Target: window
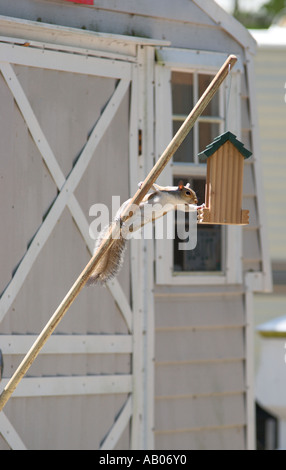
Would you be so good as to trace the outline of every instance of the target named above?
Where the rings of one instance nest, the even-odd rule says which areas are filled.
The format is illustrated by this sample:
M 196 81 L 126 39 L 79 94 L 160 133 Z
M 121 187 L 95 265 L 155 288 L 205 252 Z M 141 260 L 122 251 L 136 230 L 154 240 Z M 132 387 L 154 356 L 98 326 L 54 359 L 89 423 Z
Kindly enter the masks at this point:
M 179 250 L 178 238 L 156 240 L 156 283 L 166 285 L 187 285 L 235 283 L 241 283 L 241 271 L 242 236 L 241 227 L 212 225 L 197 225 L 197 246 L 191 250 Z M 156 113 L 156 130 L 155 134 L 156 158 L 160 157 L 173 136 L 197 102 L 227 57 L 227 54 L 171 48 L 161 48 L 157 52 L 155 105 Z M 196 122 L 190 133 L 174 155 L 172 161 L 164 170 L 158 180 L 158 184 L 167 185 L 177 185 L 179 179 L 189 183 L 197 195 L 199 205 L 205 201 L 206 163 L 199 163 L 198 154 L 210 143 L 227 129 L 239 137 L 241 132 L 241 99 L 240 78 L 244 67 L 239 58 L 236 68 L 232 69 L 230 78 L 225 80 L 216 94 Z M 187 224 L 188 218 L 179 218 L 174 214 L 174 224 Z M 225 107 L 227 102 L 227 114 Z
M 202 225 L 198 226 L 197 241 L 197 247 L 191 250 L 179 250 L 178 247 L 179 240 L 177 236 L 174 241 L 173 255 L 174 259 L 174 272 L 221 272 L 223 267 L 222 264 L 222 227 L 213 225 Z M 199 204 L 204 201 L 204 195 L 205 179 L 201 178 L 188 178 L 188 181 L 196 193 L 198 198 Z M 182 176 L 174 178 L 174 185 L 177 185 L 180 180 L 186 180 L 186 176 L 182 174 Z M 185 229 L 188 234 L 188 222 L 187 220 Z M 175 215 L 175 222 L 177 227 L 177 218 Z M 175 230 L 175 234 L 177 234 L 177 230 Z
M 222 112 L 220 104 L 220 97 L 221 93 L 218 92 L 213 98 L 206 108 L 185 140 L 176 153 L 173 158 L 173 162 L 198 163 L 198 153 L 204 149 L 220 132 L 223 122 Z M 175 134 L 211 81 L 214 75 L 180 72 L 175 71 L 171 73 L 172 93 L 173 127 L 173 134 Z
M 177 184 L 179 180 L 190 183 L 197 195 L 199 205 L 205 201 L 205 164 L 199 164 L 198 155 L 214 138 L 222 133 L 222 127 L 224 123 L 221 101 L 221 93 L 218 92 L 208 105 L 183 143 L 173 157 L 173 185 Z M 196 248 L 192 250 L 178 250 L 179 239 L 175 239 L 173 248 L 174 264 L 174 272 L 210 272 L 222 272 L 223 268 L 222 255 L 222 237 L 223 228 L 219 226 L 210 226 L 202 225 L 198 227 Z M 172 106 L 172 118 L 173 136 L 175 134 L 211 81 L 214 75 L 174 71 L 171 74 Z M 192 164 L 197 164 L 195 179 L 192 175 Z M 177 173 L 184 170 L 179 176 Z M 181 165 L 185 164 L 183 169 Z

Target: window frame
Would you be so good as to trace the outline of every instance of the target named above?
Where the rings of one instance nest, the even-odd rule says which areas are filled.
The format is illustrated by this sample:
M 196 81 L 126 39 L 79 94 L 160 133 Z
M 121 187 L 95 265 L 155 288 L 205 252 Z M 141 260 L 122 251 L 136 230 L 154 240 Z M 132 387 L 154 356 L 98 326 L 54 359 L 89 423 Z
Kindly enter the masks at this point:
M 199 73 L 216 74 L 226 59 L 228 54 L 203 51 L 186 50 L 166 47 L 157 50 L 157 62 L 155 68 L 155 152 L 157 160 L 173 136 L 172 91 L 171 76 L 172 72 L 176 71 L 199 74 Z M 156 284 L 183 285 L 200 285 L 233 284 L 242 283 L 242 229 L 238 226 L 222 226 L 222 271 L 207 272 L 173 271 L 173 240 L 155 240 Z M 243 68 L 240 58 L 223 85 L 221 95 L 227 102 L 227 128 L 239 138 L 241 134 L 241 75 Z M 158 183 L 164 185 L 170 185 L 175 176 L 186 175 L 186 178 L 206 177 L 206 164 L 173 162 L 172 159 L 159 178 Z M 220 112 L 223 106 L 223 98 L 219 98 Z M 224 131 L 222 123 L 220 130 Z M 195 146 L 195 152 L 199 150 Z

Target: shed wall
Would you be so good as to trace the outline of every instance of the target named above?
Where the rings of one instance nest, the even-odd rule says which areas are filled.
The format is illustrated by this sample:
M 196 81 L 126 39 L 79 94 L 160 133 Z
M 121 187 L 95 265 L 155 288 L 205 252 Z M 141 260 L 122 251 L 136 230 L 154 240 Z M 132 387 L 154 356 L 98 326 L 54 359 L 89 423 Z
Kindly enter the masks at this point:
M 242 293 L 206 294 L 162 295 L 157 292 L 155 306 L 155 326 L 156 336 L 155 359 L 155 442 L 157 448 L 190 449 L 245 449 L 245 439 L 246 413 L 244 403 L 246 390 L 244 337 L 245 333 L 245 323 L 244 302 Z
M 266 195 L 266 210 L 269 229 L 270 257 L 274 262 L 285 263 L 286 257 L 285 237 L 286 233 L 286 215 L 285 211 L 286 203 L 285 183 L 286 175 L 285 157 L 286 139 L 285 131 L 286 119 L 285 88 L 286 84 L 285 79 L 286 75 L 285 50 L 280 48 L 276 50 L 262 47 L 258 49 L 255 61 L 257 96 L 263 167 L 263 179 Z

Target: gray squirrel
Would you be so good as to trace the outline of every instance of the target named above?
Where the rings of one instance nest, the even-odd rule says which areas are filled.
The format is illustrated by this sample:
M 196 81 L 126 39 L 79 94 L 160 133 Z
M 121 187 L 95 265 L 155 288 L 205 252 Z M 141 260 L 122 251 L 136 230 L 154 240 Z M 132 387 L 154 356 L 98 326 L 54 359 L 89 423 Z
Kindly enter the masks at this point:
M 157 219 L 172 210 L 180 210 L 184 212 L 189 212 L 198 211 L 198 219 L 201 216 L 204 204 L 197 206 L 198 200 L 196 194 L 190 187 L 189 182 L 185 187 L 181 180 L 177 186 L 171 186 L 163 187 L 156 184 L 152 184 L 152 191 L 145 196 L 140 204 L 134 209 L 132 206 L 132 216 L 124 222 L 121 222 L 121 214 L 131 200 L 130 198 L 124 202 L 116 213 L 115 221 L 120 224 L 120 237 L 116 239 L 108 250 L 98 263 L 87 282 L 87 285 L 100 284 L 104 284 L 118 274 L 118 272 L 123 262 L 125 247 L 126 249 L 126 241 L 131 238 L 133 233 L 141 229 L 144 225 Z M 95 252 L 109 232 L 110 224 L 102 230 L 96 241 Z M 141 187 L 142 182 L 137 185 Z

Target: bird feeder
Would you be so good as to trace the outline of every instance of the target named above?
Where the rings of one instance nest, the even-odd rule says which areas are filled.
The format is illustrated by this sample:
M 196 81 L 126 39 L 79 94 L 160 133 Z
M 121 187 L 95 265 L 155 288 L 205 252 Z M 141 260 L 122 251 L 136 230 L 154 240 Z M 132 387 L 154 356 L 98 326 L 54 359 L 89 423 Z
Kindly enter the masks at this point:
M 204 151 L 199 154 L 199 160 L 202 162 L 207 162 L 207 170 L 205 200 L 205 207 L 202 211 L 200 224 L 215 224 L 224 225 L 228 224 L 239 225 L 247 225 L 249 222 L 249 211 L 241 208 L 242 203 L 244 159 L 251 157 L 251 152 L 244 148 L 244 146 L 231 132 L 227 132 L 215 138 L 212 143 L 208 145 Z

